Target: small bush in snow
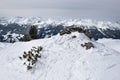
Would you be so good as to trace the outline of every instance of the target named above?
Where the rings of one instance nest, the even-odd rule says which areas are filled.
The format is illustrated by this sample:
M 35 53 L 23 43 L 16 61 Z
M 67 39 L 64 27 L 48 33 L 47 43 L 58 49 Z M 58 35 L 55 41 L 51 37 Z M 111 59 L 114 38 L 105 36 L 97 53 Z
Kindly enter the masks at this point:
M 24 60 L 24 63 L 23 64 L 27 66 L 27 70 L 30 70 L 34 67 L 32 66 L 36 66 L 34 65 L 38 62 L 39 58 L 41 58 L 40 50 L 41 52 L 43 48 L 41 46 L 39 47 L 32 47 L 32 49 L 27 52 L 24 52 L 22 56 L 19 57 L 19 59 Z
M 75 34 L 74 36 L 73 34 L 72 38 L 76 38 Z
M 86 47 L 86 51 L 87 50 L 91 48 L 94 48 L 94 46 L 91 42 L 87 42 L 89 43 L 81 44 L 82 47 Z
M 31 40 L 30 35 L 25 34 L 23 37 L 23 41 L 30 41 Z

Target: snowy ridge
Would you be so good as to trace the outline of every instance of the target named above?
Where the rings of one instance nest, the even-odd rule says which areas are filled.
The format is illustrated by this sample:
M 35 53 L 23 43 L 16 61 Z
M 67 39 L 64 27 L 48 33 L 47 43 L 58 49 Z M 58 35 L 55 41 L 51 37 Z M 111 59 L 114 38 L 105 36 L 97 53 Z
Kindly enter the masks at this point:
M 102 44 L 98 43 L 99 42 L 92 41 L 82 33 L 75 32 L 73 33 L 68 35 L 68 34 L 61 36 L 59 34 L 50 38 L 43 39 L 30 41 L 31 42 L 19 42 L 12 44 L 8 47 L 1 50 L 0 51 L 0 79 L 3 80 L 114 80 L 120 80 L 120 75 L 119 77 L 120 71 L 120 53 L 112 49 L 108 48 Z M 30 50 L 33 46 L 41 46 L 43 47 L 42 56 L 40 60 L 37 64 L 32 71 L 26 71 L 26 68 L 27 67 L 23 66 L 22 62 L 18 57 L 23 54 L 24 51 L 26 51 Z M 92 49 L 87 50 L 80 45 L 86 42 L 91 42 L 94 44 L 95 48 L 90 48 Z M 72 38 L 75 34 L 76 38 Z
M 27 18 L 23 17 L 15 17 L 11 18 L 1 17 L 0 20 L 0 24 L 7 25 L 7 24 L 16 23 L 20 25 L 38 25 L 39 27 L 40 28 L 45 27 L 47 25 L 57 25 L 70 26 L 74 25 L 81 26 L 82 25 L 87 27 L 85 28 L 95 28 L 108 29 L 106 28 L 113 29 L 120 29 L 120 24 L 116 23 L 114 23 L 107 21 L 95 21 L 88 19 L 63 19 L 57 20 L 49 18 L 51 19 L 44 19 L 40 17 L 31 17 Z

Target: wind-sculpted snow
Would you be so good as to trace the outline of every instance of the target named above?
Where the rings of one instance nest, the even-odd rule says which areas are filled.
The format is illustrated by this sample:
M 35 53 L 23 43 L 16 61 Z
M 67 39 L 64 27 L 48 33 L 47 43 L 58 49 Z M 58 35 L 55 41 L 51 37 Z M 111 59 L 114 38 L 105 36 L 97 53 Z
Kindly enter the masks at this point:
M 104 45 L 117 51 L 120 52 L 120 39 L 110 39 L 105 38 L 97 40 L 97 42 L 104 44 Z
M 2 48 L 0 51 L 0 79 L 3 80 L 120 80 L 120 75 L 119 77 L 120 71 L 120 53 L 112 49 L 108 48 L 102 44 L 98 43 L 99 42 L 92 41 L 82 33 L 74 32 L 75 33 L 67 34 L 60 36 L 59 34 L 50 38 L 47 38 L 38 40 L 34 40 L 29 42 L 19 42 L 12 44 L 9 45 L 9 47 Z M 24 63 L 18 58 L 24 53 L 22 52 L 30 50 L 33 46 L 41 46 L 43 47 L 43 51 L 41 53 L 41 58 L 33 69 L 29 71 L 27 71 L 25 66 L 21 63 Z M 84 42 L 89 42 L 93 43 L 94 46 L 95 47 L 88 50 L 87 50 L 80 45 L 86 43 Z M 76 36 L 76 38 L 72 38 L 72 36 Z

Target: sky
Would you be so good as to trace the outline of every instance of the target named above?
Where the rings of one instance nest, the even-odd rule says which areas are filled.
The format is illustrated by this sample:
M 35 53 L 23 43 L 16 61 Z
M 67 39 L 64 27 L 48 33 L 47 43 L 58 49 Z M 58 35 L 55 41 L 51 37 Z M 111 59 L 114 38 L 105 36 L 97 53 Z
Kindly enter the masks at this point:
M 81 18 L 97 20 L 104 20 L 115 21 L 120 20 L 120 0 L 0 0 L 0 16 L 3 17 L 14 17 L 16 16 L 29 17 L 33 16 L 32 17 L 36 16 L 48 18 L 72 18 L 72 19 L 76 18 L 81 19 Z

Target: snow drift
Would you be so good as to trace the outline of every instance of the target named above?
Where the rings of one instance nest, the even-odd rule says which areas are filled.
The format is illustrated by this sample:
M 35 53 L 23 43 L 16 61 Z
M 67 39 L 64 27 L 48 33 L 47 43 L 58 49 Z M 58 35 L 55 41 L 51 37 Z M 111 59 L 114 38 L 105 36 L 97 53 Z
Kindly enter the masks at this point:
M 82 33 L 74 32 L 75 33 L 67 34 L 60 36 L 59 34 L 50 38 L 41 39 L 35 40 L 28 42 L 19 42 L 12 44 L 5 44 L 5 45 L 9 45 L 6 47 L 4 47 L 4 43 L 2 45 L 2 49 L 0 49 L 0 79 L 3 80 L 120 80 L 120 75 L 119 77 L 120 71 L 120 53 L 107 47 L 100 43 L 93 41 L 92 41 Z M 33 46 L 42 46 L 43 48 L 42 52 L 41 53 L 41 58 L 34 68 L 32 70 L 28 71 L 27 71 L 25 66 L 21 63 L 24 63 L 18 58 L 24 53 L 22 52 L 30 50 Z M 88 50 L 87 50 L 80 45 L 86 43 L 84 42 L 89 42 L 93 43 L 94 46 L 95 47 Z M 72 36 L 76 36 L 76 38 L 72 38 Z

